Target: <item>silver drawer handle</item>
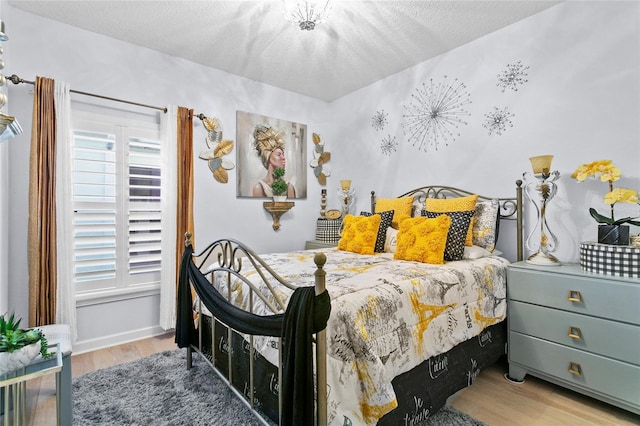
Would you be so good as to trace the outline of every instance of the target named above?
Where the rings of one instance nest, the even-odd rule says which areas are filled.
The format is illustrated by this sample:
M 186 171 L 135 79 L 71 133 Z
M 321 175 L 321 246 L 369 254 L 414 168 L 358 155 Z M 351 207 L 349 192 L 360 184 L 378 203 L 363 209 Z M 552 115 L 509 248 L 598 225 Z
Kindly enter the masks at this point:
M 572 374 L 577 376 L 581 376 L 582 375 L 582 371 L 580 363 L 570 362 L 568 370 L 568 372 Z
M 577 303 L 581 303 L 582 301 L 582 297 L 580 292 L 579 291 L 571 290 L 569 291 L 568 300 L 571 302 Z
M 578 340 L 582 338 L 582 334 L 580 328 L 578 327 L 570 326 L 569 328 L 568 335 L 570 338 Z

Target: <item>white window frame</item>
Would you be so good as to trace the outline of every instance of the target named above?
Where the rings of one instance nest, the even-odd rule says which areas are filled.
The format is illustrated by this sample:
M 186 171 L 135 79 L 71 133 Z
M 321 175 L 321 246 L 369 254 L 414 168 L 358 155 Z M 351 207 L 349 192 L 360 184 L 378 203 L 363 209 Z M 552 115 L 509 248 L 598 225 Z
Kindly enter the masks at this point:
M 78 306 L 146 296 L 160 293 L 161 272 L 147 274 L 135 275 L 129 275 L 128 204 L 129 178 L 128 167 L 128 142 L 130 136 L 145 139 L 162 140 L 160 123 L 156 123 L 111 115 L 91 113 L 82 111 L 74 111 L 72 115 L 72 123 L 73 131 L 78 130 L 114 134 L 119 145 L 127 148 L 116 149 L 116 186 L 117 190 L 116 213 L 116 276 L 112 279 L 77 283 L 74 278 L 74 284 Z M 73 196 L 73 188 L 70 188 L 70 202 L 74 203 Z

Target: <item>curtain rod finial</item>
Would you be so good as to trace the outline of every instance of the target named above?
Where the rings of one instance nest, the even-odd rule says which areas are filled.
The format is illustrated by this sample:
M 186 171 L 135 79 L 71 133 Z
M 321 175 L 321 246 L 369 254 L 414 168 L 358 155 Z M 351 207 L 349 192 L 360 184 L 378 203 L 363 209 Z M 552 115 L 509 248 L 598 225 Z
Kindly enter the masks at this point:
M 23 80 L 18 76 L 15 74 L 13 74 L 9 77 L 6 78 L 12 82 L 12 83 L 16 85 L 21 83 L 25 80 Z

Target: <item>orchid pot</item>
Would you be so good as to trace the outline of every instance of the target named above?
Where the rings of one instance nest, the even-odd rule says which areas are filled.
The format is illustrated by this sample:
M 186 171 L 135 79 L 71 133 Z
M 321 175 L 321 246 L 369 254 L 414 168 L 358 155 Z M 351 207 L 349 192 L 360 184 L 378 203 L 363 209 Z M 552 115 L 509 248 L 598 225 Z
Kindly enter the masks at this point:
M 609 192 L 605 194 L 603 199 L 605 204 L 609 205 L 609 216 L 601 214 L 593 208 L 589 209 L 590 216 L 598 223 L 598 242 L 603 244 L 620 245 L 629 245 L 629 225 L 640 226 L 640 222 L 637 217 L 629 217 L 616 218 L 614 214 L 614 206 L 619 203 L 639 204 L 638 193 L 636 190 L 628 188 L 614 188 L 613 183 L 619 180 L 621 176 L 621 171 L 613 164 L 611 160 L 600 160 L 591 163 L 580 165 L 571 176 L 579 182 L 583 182 L 588 178 L 599 178 L 600 181 L 608 183 Z
M 614 225 L 602 224 L 598 226 L 598 243 L 604 244 L 617 245 L 629 245 L 630 239 L 630 227 L 627 225 Z

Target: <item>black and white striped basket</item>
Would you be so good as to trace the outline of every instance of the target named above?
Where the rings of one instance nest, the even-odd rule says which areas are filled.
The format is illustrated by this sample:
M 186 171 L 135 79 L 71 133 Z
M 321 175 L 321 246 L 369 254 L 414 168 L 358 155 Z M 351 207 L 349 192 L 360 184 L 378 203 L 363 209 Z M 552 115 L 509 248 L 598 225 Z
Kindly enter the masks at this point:
M 580 264 L 582 269 L 586 271 L 591 272 L 622 277 L 640 278 L 640 248 L 632 246 L 626 246 L 603 244 L 592 242 L 582 242 L 580 248 Z
M 323 218 L 317 218 L 317 224 L 316 235 L 315 240 L 320 242 L 327 243 L 337 244 L 339 242 L 341 233 L 342 225 L 342 220 L 338 219 L 335 220 Z

